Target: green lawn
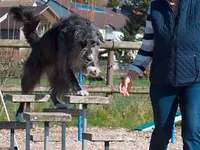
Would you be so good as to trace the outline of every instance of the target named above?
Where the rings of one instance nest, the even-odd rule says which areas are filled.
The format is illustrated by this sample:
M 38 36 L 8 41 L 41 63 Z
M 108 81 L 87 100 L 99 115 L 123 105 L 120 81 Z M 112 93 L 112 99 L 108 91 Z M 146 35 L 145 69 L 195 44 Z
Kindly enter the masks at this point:
M 97 106 L 93 105 L 89 106 L 88 111 L 88 125 L 91 126 L 95 126 L 118 127 L 124 127 L 129 129 L 133 129 L 138 125 L 145 123 L 149 121 L 152 121 L 153 116 L 149 98 L 148 95 L 130 95 L 129 97 L 125 97 L 121 95 L 116 93 L 117 94 L 113 94 L 113 101 L 112 105 L 108 106 Z M 32 111 L 42 111 L 43 108 L 52 107 L 54 107 L 51 101 L 46 103 L 32 104 Z M 15 119 L 14 118 L 14 115 L 17 109 L 18 105 L 10 102 L 6 100 L 6 105 L 8 109 L 11 120 Z M 85 79 L 84 80 L 84 85 L 106 85 L 106 81 L 89 81 Z M 121 80 L 122 74 L 116 73 L 115 72 L 113 81 L 113 85 L 119 85 L 122 79 Z M 135 87 L 137 85 L 149 85 L 149 81 L 144 79 L 137 79 L 134 83 Z M 5 84 L 20 84 L 20 79 L 8 79 Z M 6 120 L 5 112 L 2 110 L 2 106 L 0 106 L 0 120 Z M 73 118 L 73 121 L 68 125 L 74 126 L 78 125 L 77 124 L 77 118 Z M 42 85 L 47 85 L 47 81 L 43 78 L 40 83 Z M 71 107 L 75 107 L 72 104 Z M 103 94 L 97 94 L 100 95 L 105 95 Z M 102 75 L 104 78 L 106 77 Z

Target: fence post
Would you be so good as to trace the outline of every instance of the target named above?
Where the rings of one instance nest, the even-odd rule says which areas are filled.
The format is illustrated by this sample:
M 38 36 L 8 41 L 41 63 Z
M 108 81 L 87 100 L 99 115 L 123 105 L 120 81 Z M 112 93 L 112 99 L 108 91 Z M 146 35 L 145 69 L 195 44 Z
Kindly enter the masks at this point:
M 113 72 L 114 58 L 114 49 L 113 51 L 114 44 L 114 40 L 113 43 L 112 49 L 110 49 L 108 53 L 107 64 L 107 78 L 106 85 L 111 85 L 109 86 L 113 85 L 113 74 L 114 70 Z

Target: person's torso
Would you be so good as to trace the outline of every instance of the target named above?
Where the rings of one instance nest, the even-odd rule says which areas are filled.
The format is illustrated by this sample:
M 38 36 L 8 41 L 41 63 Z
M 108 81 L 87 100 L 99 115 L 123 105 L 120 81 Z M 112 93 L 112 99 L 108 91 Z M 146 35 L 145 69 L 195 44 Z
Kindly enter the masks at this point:
M 151 69 L 151 75 L 150 80 L 155 83 L 166 84 L 177 86 L 182 85 L 189 84 L 200 80 L 200 74 L 199 70 L 200 66 L 200 0 L 180 0 L 176 7 L 176 11 L 173 11 L 168 1 L 166 0 L 155 0 L 151 6 L 151 18 L 154 31 L 154 51 L 152 64 Z

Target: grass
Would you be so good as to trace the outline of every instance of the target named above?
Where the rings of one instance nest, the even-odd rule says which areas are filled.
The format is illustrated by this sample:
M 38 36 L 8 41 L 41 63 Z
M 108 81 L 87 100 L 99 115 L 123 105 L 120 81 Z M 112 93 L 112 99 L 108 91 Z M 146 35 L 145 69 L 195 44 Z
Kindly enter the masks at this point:
M 153 116 L 149 98 L 148 95 L 130 95 L 129 97 L 125 97 L 121 95 L 116 93 L 117 94 L 113 94 L 113 101 L 112 105 L 106 106 L 102 106 L 90 105 L 88 108 L 88 126 L 92 126 L 117 127 L 121 127 L 130 129 L 134 129 L 137 125 L 143 124 L 149 121 L 152 121 Z M 31 104 L 32 106 L 32 111 L 40 111 L 44 108 L 54 107 L 54 106 L 52 102 Z M 11 120 L 15 119 L 14 118 L 14 115 L 17 109 L 18 105 L 8 101 L 6 101 L 6 103 L 9 113 Z M 107 81 L 92 81 L 84 80 L 84 85 L 105 85 Z M 118 74 L 114 74 L 113 85 L 118 85 L 121 81 L 122 74 L 116 73 Z M 134 85 L 149 85 L 149 81 L 143 79 L 139 79 L 134 82 Z M 20 79 L 10 79 L 8 80 L 7 80 L 6 84 L 20 84 Z M 0 111 L 0 120 L 7 120 L 6 116 L 4 111 Z M 73 118 L 73 120 L 67 125 L 72 126 L 76 126 L 77 124 L 77 118 Z M 47 81 L 43 78 L 40 83 L 42 85 L 47 85 Z M 1 105 L 0 110 L 2 110 L 2 106 Z M 75 106 L 71 105 L 69 106 L 73 107 Z
M 93 118 L 87 121 L 89 121 L 89 125 L 101 126 L 112 127 L 122 127 L 130 129 L 134 129 L 135 127 L 139 125 L 147 122 L 151 120 L 152 120 L 152 112 L 150 102 L 148 97 L 147 96 L 139 95 L 130 95 L 130 97 L 124 97 L 118 94 L 113 94 L 114 101 L 112 105 L 107 107 L 105 106 L 100 106 L 102 107 L 97 106 L 93 106 L 89 108 L 89 112 L 88 114 L 89 118 Z

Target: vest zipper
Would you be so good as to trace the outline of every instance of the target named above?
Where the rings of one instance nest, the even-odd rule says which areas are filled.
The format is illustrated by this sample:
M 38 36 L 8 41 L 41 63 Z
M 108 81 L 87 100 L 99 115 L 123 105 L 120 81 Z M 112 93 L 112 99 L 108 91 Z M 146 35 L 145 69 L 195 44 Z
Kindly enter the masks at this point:
M 175 44 L 177 35 L 178 25 L 180 15 L 180 11 L 181 5 L 180 7 L 182 0 L 181 0 L 178 2 L 178 6 L 176 6 L 177 8 L 176 7 L 175 12 L 172 8 L 170 4 L 170 7 L 173 14 L 173 22 L 174 26 L 173 39 L 172 37 L 173 43 L 175 45 L 177 44 Z M 176 64 L 175 66 L 176 62 L 176 51 L 175 51 L 176 49 L 174 48 L 175 46 L 173 46 L 172 52 L 173 60 L 173 65 L 172 63 L 173 67 L 174 79 L 174 83 L 176 86 Z

